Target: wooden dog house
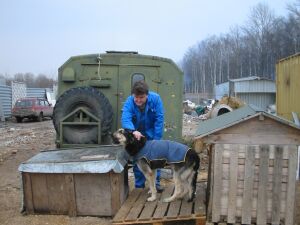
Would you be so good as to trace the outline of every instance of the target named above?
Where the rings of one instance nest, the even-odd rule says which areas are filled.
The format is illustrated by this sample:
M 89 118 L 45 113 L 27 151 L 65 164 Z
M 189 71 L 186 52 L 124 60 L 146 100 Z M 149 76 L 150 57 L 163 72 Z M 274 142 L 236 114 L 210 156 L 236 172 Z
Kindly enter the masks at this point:
M 127 159 L 125 152 L 121 146 L 102 146 L 101 147 L 43 151 L 33 157 L 19 166 L 19 170 L 22 176 L 23 198 L 23 210 L 30 214 L 42 213 L 53 214 L 67 214 L 71 216 L 111 216 L 115 215 L 127 197 L 129 190 L 128 186 Z
M 295 199 L 299 199 L 299 193 L 296 192 L 296 175 L 299 170 L 298 163 L 298 150 L 300 143 L 300 128 L 289 121 L 262 111 L 252 106 L 246 106 L 234 111 L 200 123 L 195 138 L 196 145 L 201 146 L 206 146 L 209 150 L 210 161 L 207 196 L 208 200 L 207 221 L 215 223 L 267 224 L 295 224 L 295 217 L 299 210 L 296 205 L 299 204 Z

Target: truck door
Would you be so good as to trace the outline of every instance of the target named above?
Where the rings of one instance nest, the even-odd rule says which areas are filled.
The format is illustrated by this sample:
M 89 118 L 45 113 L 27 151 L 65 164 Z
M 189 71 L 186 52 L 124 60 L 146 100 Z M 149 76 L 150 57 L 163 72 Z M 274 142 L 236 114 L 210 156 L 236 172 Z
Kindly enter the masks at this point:
M 96 64 L 82 64 L 83 70 L 82 74 L 84 74 L 79 79 L 82 83 L 82 85 L 89 86 L 96 88 L 105 95 L 105 96 L 109 101 L 112 107 L 114 112 L 117 112 L 118 108 L 118 98 L 117 89 L 118 83 L 117 85 L 118 79 L 118 65 L 112 65 L 103 63 L 103 65 L 101 62 L 101 66 L 99 69 L 99 64 L 95 63 Z M 117 125 L 118 116 L 114 113 L 113 118 L 113 122 L 112 127 L 114 131 L 118 128 Z M 100 72 L 100 77 L 98 74 L 98 69 Z
M 159 77 L 158 66 L 146 65 L 133 65 L 135 66 L 127 65 L 120 65 L 119 68 L 118 92 L 119 93 L 118 104 L 118 113 L 121 113 L 123 106 L 123 105 L 127 98 L 131 93 L 132 86 L 135 81 L 141 80 L 145 80 L 149 87 L 150 91 L 158 92 L 160 82 Z M 118 123 L 118 127 L 121 127 L 121 122 L 119 119 Z M 118 118 L 120 118 L 119 115 Z

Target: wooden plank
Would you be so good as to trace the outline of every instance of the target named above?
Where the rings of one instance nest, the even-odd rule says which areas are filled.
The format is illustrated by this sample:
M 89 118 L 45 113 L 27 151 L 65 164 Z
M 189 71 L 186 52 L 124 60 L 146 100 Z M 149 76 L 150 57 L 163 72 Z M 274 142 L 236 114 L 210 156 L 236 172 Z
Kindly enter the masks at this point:
M 32 191 L 33 197 L 33 202 L 34 208 L 36 212 L 45 213 L 49 213 L 48 195 L 47 190 L 47 185 L 46 174 L 31 174 Z
M 153 219 L 156 220 L 162 219 L 165 215 L 169 205 L 169 203 L 162 202 L 163 199 L 168 197 L 172 195 L 174 190 L 174 186 L 172 185 L 168 186 L 167 187 L 164 191 L 161 196 L 161 201 L 158 202 L 156 209 L 153 215 Z
M 267 192 L 268 176 L 268 172 L 269 152 L 269 148 L 267 145 L 264 145 L 260 146 L 260 155 L 259 176 L 259 185 L 258 190 L 257 211 L 257 224 L 266 224 L 267 222 Z
M 296 183 L 296 198 L 295 209 L 299 209 L 297 210 L 295 210 L 295 219 L 294 223 L 296 224 L 300 224 L 300 209 L 299 211 L 300 207 L 300 180 L 297 180 Z
M 272 225 L 279 225 L 280 223 L 280 207 L 281 203 L 282 187 L 281 179 L 282 173 L 282 164 L 283 160 L 282 157 L 283 153 L 283 149 L 280 145 L 275 147 L 274 158 L 275 156 L 274 163 L 273 183 L 272 202 L 272 220 L 271 218 Z
M 253 146 L 248 146 L 246 151 L 245 172 L 245 177 L 243 194 L 242 213 L 242 224 L 251 224 L 252 203 L 253 194 L 253 190 L 254 186 L 253 187 L 254 179 L 253 181 L 255 162 L 255 147 Z
M 126 200 L 122 206 L 113 219 L 113 222 L 122 222 L 126 217 L 129 212 L 140 195 L 142 191 L 142 189 L 134 189 L 129 195 L 128 199 Z
M 120 181 L 119 176 L 120 178 L 120 174 L 116 174 L 116 173 L 111 172 L 109 173 L 110 179 L 110 190 L 112 194 L 111 197 L 111 205 L 112 215 L 115 215 L 119 209 L 121 205 L 120 200 L 120 184 L 119 186 Z
M 48 174 L 46 175 L 47 183 L 48 203 L 50 213 L 53 214 L 68 214 L 69 210 L 69 205 L 68 198 L 66 198 L 67 184 L 66 186 L 65 179 L 65 175 L 63 174 Z
M 296 177 L 297 169 L 298 153 L 297 146 L 289 146 L 288 149 L 289 158 L 288 179 L 287 195 L 286 204 L 285 221 L 285 225 L 293 225 L 294 223 L 294 213 L 295 205 Z
M 253 145 L 257 144 L 261 145 L 265 144 L 284 145 L 295 145 L 299 144 L 300 140 L 300 135 L 296 134 L 291 134 L 287 135 L 283 134 L 270 135 L 266 133 L 262 134 L 250 133 L 246 135 L 244 134 L 225 134 L 221 133 L 223 134 L 212 134 L 206 137 L 205 140 L 206 143 L 217 144 L 224 144 L 228 143 L 237 144 L 242 144 Z
M 181 200 L 176 200 L 172 202 L 170 202 L 169 208 L 167 214 L 166 218 L 167 217 L 169 219 L 173 218 L 177 218 L 178 216 L 179 211 L 181 206 Z
M 108 174 L 74 174 L 75 186 L 76 197 L 77 209 L 77 215 L 104 216 L 112 216 L 111 201 L 111 195 L 116 193 L 111 193 L 110 182 L 110 178 Z
M 150 220 L 151 220 L 152 217 L 154 213 L 157 203 L 157 201 L 152 201 L 154 202 L 146 202 L 144 207 L 139 217 L 139 221 Z M 157 199 L 159 200 L 161 196 L 161 195 L 159 192 L 157 195 Z
M 27 213 L 32 214 L 34 213 L 33 198 L 32 193 L 31 178 L 29 173 L 22 173 L 23 182 L 24 200 L 25 205 Z
M 135 202 L 133 206 L 129 212 L 126 218 L 125 219 L 126 222 L 131 221 L 136 221 L 141 212 L 148 197 L 148 190 L 144 189 L 143 190 L 136 202 Z
M 222 145 L 218 144 L 215 145 L 214 160 L 214 164 L 213 171 L 214 169 L 213 184 L 213 191 L 211 194 L 213 195 L 212 212 L 212 222 L 219 222 L 220 220 L 220 212 L 221 214 L 220 208 L 220 204 L 222 185 Z
M 69 215 L 69 216 L 73 217 L 77 216 L 77 212 L 76 201 L 75 192 L 74 175 L 72 174 L 67 174 L 65 175 L 66 189 L 66 193 L 68 201 L 69 209 L 68 213 Z
M 121 207 L 122 205 L 125 201 L 127 198 L 129 193 L 128 176 L 128 166 L 127 164 L 124 168 L 124 169 L 120 175 L 119 184 L 118 184 L 120 188 L 120 201 Z
M 237 145 L 232 145 L 232 150 L 230 151 L 231 155 L 230 162 L 230 175 L 229 188 L 229 192 L 228 199 L 229 197 L 228 204 L 228 209 L 227 222 L 230 223 L 235 223 L 236 213 L 236 203 L 237 185 L 237 181 L 238 161 L 238 152 Z
M 182 200 L 182 202 L 178 217 L 180 218 L 184 218 L 191 217 L 192 213 L 193 204 L 195 203 L 191 202 L 187 202 L 186 200 Z
M 205 188 L 199 187 L 198 187 L 195 198 L 194 209 L 194 215 L 198 217 L 199 216 L 204 216 L 206 212 L 205 211 Z
M 206 212 L 207 216 L 206 220 L 211 222 L 212 218 L 212 213 L 213 193 L 213 177 L 214 155 L 214 150 L 215 146 L 213 145 L 209 145 L 209 152 L 208 150 L 209 158 L 208 176 L 208 177 L 206 193 L 206 199 L 205 199 L 207 206 L 207 210 Z
M 229 133 L 244 134 L 255 133 L 262 134 L 269 133 L 273 135 L 276 134 L 294 134 L 298 132 L 293 128 L 289 126 L 285 126 L 281 123 L 273 119 L 265 117 L 263 121 L 258 120 L 258 117 L 257 117 L 249 119 L 246 123 L 239 123 L 234 126 L 224 129 L 222 129 L 222 133 L 224 133 L 231 134 Z

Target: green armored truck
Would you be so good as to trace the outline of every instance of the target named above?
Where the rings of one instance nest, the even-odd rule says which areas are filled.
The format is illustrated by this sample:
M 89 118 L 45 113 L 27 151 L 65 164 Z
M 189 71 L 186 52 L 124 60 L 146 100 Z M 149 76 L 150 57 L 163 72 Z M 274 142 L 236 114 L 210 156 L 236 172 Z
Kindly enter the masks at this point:
M 165 113 L 164 138 L 167 139 L 180 141 L 182 136 L 182 107 L 183 85 L 183 73 L 172 60 L 154 56 L 143 55 L 133 52 L 108 51 L 103 54 L 94 54 L 70 57 L 58 70 L 58 93 L 53 115 L 53 121 L 57 134 L 57 138 L 56 142 L 58 147 L 78 146 L 87 145 L 102 145 L 111 144 L 110 134 L 122 126 L 120 120 L 123 105 L 126 99 L 131 93 L 131 88 L 134 82 L 140 80 L 145 80 L 149 86 L 150 90 L 154 91 L 160 94 L 164 104 Z

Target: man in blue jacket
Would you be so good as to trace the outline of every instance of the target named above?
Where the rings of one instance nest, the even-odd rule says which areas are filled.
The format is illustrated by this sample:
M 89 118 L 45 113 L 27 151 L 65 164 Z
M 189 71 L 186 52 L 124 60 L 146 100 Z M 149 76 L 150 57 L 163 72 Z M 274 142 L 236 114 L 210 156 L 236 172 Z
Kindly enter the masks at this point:
M 132 130 L 135 137 L 139 140 L 143 135 L 149 140 L 160 140 L 163 134 L 164 118 L 164 112 L 163 105 L 162 101 L 160 97 L 157 93 L 149 91 L 148 85 L 143 81 L 138 81 L 133 84 L 132 90 L 132 95 L 128 97 L 123 107 L 123 111 L 121 120 L 123 129 Z M 135 180 L 135 188 L 145 188 L 145 178 L 143 174 L 139 169 L 135 163 L 133 169 Z M 157 191 L 160 192 L 163 190 L 160 186 L 160 170 L 157 171 L 156 185 Z

